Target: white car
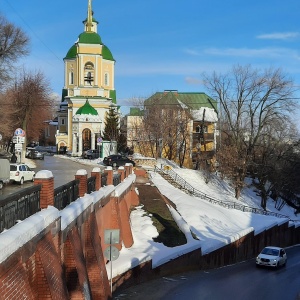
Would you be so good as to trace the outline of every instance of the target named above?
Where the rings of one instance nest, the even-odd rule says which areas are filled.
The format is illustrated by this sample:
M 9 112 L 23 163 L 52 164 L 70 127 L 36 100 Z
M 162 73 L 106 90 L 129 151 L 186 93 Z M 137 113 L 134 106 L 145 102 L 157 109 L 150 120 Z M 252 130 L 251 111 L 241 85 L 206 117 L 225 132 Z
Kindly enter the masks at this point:
M 18 182 L 18 183 L 22 185 L 24 182 L 25 181 L 34 181 L 35 173 L 35 172 L 30 169 L 26 164 L 18 163 L 14 163 L 10 164 L 10 181 Z
M 287 257 L 286 253 L 284 249 L 279 247 L 278 247 L 269 246 L 264 248 L 261 252 L 256 258 L 256 266 L 268 266 L 277 268 L 280 266 L 285 266 L 287 261 Z

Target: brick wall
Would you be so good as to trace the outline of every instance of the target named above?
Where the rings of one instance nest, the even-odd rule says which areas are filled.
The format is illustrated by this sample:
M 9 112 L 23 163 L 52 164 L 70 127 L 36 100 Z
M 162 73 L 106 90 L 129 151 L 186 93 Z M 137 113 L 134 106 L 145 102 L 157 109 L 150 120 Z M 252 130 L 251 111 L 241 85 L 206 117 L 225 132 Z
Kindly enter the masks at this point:
M 123 178 L 126 183 L 125 193 L 119 198 L 114 197 L 115 187 L 111 185 L 102 188 L 92 196 L 87 196 L 87 175 L 81 170 L 75 176 L 80 182 L 79 186 L 81 198 L 72 203 L 60 212 L 53 207 L 54 203 L 53 177 L 51 172 L 44 172 L 40 179 L 36 173 L 36 184 L 42 184 L 41 201 L 44 208 L 43 215 L 46 222 L 42 221 L 38 213 L 23 221 L 17 225 L 18 229 L 14 226 L 5 233 L 6 238 L 12 234 L 18 243 L 22 240 L 23 244 L 19 247 L 13 246 L 10 251 L 6 251 L 7 255 L 0 255 L 0 280 L 1 300 L 39 299 L 111 299 L 112 295 L 105 264 L 106 260 L 103 253 L 107 245 L 104 244 L 104 229 L 109 228 L 125 228 L 130 231 L 128 210 L 126 206 L 126 218 L 120 217 L 120 202 L 125 203 L 126 194 L 135 189 L 130 186 L 134 184 L 134 178 L 128 179 L 124 173 Z M 23 236 L 26 232 L 26 228 L 33 230 L 32 222 L 35 220 L 38 228 L 28 241 Z M 112 170 L 107 170 L 111 176 Z M 122 247 L 122 238 L 119 245 Z M 125 221 L 129 224 L 121 224 Z M 47 226 L 43 227 L 44 222 Z
M 126 170 L 123 183 L 117 187 L 107 186 L 92 194 L 79 199 L 59 213 L 54 207 L 49 207 L 18 224 L 7 231 L 3 235 L 16 237 L 16 241 L 24 240 L 23 244 L 17 248 L 13 242 L 8 248 L 1 250 L 7 254 L 0 253 L 0 282 L 1 300 L 38 299 L 112 299 L 112 294 L 106 271 L 104 252 L 107 246 L 104 241 L 104 235 L 105 229 L 120 229 L 120 243 L 115 246 L 120 250 L 122 246 L 130 247 L 133 242 L 129 219 L 132 207 L 139 204 L 138 196 L 135 191 L 135 176 L 130 169 Z M 252 232 L 246 234 L 230 244 L 205 255 L 198 249 L 153 269 L 151 261 L 142 264 L 114 278 L 112 290 L 120 289 L 155 278 L 185 271 L 215 268 L 247 259 L 253 257 L 264 246 L 268 244 L 274 244 L 284 247 L 300 243 L 300 227 L 289 226 L 288 221 L 280 225 L 270 228 L 256 235 Z M 39 219 L 39 213 L 45 217 L 39 223 L 46 224 L 26 241 L 24 235 L 25 231 L 16 230 L 15 228 L 30 228 L 31 219 Z M 47 178 L 42 178 L 43 189 L 51 189 L 53 181 L 51 176 Z M 53 193 L 44 191 L 44 202 L 53 205 Z M 86 174 L 78 174 L 78 180 L 86 181 Z M 82 193 L 87 188 L 82 184 Z M 41 182 L 41 178 L 37 178 L 36 182 Z

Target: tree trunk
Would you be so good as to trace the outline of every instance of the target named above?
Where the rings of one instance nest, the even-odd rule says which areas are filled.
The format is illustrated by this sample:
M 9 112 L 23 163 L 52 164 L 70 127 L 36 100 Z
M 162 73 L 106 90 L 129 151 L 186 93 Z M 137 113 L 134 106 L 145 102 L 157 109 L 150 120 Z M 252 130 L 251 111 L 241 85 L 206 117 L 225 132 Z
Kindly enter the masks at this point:
M 235 198 L 238 199 L 239 199 L 241 192 L 241 188 L 239 187 L 235 187 Z

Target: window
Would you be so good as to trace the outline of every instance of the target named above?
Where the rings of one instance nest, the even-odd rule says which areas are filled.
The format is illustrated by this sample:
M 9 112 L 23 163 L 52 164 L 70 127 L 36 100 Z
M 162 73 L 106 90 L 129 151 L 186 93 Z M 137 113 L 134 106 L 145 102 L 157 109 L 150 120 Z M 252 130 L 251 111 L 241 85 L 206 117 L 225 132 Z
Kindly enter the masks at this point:
M 201 131 L 201 126 L 199 125 L 197 126 L 196 127 L 196 133 L 200 133 Z M 203 127 L 203 133 L 207 133 L 208 132 L 208 128 L 205 124 Z
M 93 63 L 89 62 L 85 64 L 84 69 L 84 77 L 85 85 L 92 85 L 92 84 L 94 80 L 94 67 Z
M 69 84 L 72 85 L 74 84 L 74 74 L 72 70 L 69 74 Z
M 107 86 L 109 85 L 109 74 L 107 73 L 105 73 L 104 78 L 104 85 Z

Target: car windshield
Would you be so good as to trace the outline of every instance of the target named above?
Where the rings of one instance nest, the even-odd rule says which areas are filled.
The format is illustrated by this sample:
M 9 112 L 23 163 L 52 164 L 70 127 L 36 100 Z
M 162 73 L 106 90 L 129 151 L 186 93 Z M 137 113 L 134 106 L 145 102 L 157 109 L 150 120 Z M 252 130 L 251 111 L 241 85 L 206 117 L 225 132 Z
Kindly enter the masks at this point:
M 267 255 L 278 256 L 279 254 L 279 250 L 270 248 L 264 248 L 262 252 L 260 253 Z

